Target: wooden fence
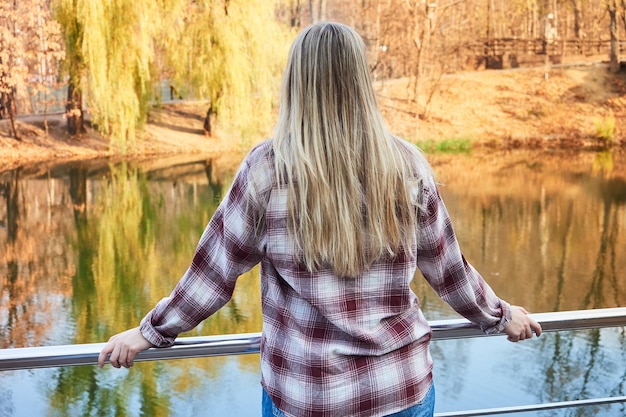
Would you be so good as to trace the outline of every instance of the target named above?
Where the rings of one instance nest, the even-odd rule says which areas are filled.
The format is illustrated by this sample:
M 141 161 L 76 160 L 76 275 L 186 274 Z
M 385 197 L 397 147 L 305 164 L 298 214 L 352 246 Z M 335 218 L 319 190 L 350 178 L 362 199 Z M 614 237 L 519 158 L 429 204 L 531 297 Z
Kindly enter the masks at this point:
M 594 56 L 601 56 L 608 60 L 610 51 L 610 40 L 576 39 L 559 39 L 549 42 L 542 39 L 499 38 L 501 39 L 491 39 L 472 44 L 469 48 L 469 54 L 475 57 L 479 66 L 483 63 L 486 68 L 495 69 L 512 68 L 542 63 L 546 61 L 555 64 L 561 63 L 566 58 L 575 60 L 577 56 L 583 58 Z M 619 41 L 620 56 L 626 56 L 626 41 Z

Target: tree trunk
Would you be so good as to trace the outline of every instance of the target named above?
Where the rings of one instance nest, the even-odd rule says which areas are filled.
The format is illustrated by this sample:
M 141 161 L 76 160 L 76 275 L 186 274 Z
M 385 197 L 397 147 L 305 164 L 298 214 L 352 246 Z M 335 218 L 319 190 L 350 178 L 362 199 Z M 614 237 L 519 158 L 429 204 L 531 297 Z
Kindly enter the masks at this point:
M 539 34 L 540 28 L 540 26 L 538 16 L 538 5 L 536 0 L 534 0 L 533 3 L 533 9 L 532 13 L 533 17 L 533 38 L 537 38 Z
M 616 73 L 620 71 L 619 60 L 619 43 L 617 31 L 617 0 L 609 0 L 607 4 L 607 8 L 609 13 L 610 19 L 610 26 L 609 24 L 610 32 L 610 70 L 612 73 Z
M 326 20 L 326 0 L 317 0 L 319 1 L 318 7 L 318 11 L 317 18 L 318 16 L 318 21 L 322 21 Z
M 532 32 L 533 24 L 533 16 L 532 12 L 533 8 L 531 1 L 532 0 L 527 0 L 526 9 L 526 26 L 525 35 L 528 39 L 533 37 L 533 30 Z
M 574 30 L 576 39 L 582 39 L 582 12 L 581 7 L 580 0 L 571 0 L 573 8 L 574 14 Z
M 214 132 L 214 129 L 216 113 L 213 108 L 213 105 L 211 105 L 208 110 L 204 120 L 203 127 L 203 131 L 205 135 L 205 136 L 212 137 Z
M 301 11 L 300 0 L 291 0 L 290 3 L 290 26 L 293 28 L 300 28 L 301 26 Z
M 3 105 L 9 117 L 12 131 L 14 139 L 21 141 L 21 139 L 18 132 L 15 118 L 16 108 L 14 100 L 14 89 L 9 93 L 2 93 L 3 101 Z
M 79 89 L 71 81 L 68 88 L 66 107 L 67 129 L 69 134 L 74 136 L 85 132 L 82 105 L 82 95 Z
M 309 0 L 309 6 L 310 16 L 311 24 L 314 24 L 315 22 L 314 10 L 313 5 L 313 0 Z
M 552 11 L 554 18 L 554 24 L 553 24 L 555 36 L 559 31 L 559 13 L 557 0 L 553 0 L 552 7 Z
M 486 37 L 489 42 L 493 38 L 495 38 L 495 21 L 494 23 L 495 18 L 493 15 L 495 6 L 493 0 L 488 0 L 487 5 L 487 30 Z M 492 24 L 494 25 L 494 29 L 492 31 Z
M 623 0 L 621 1 L 622 5 L 622 13 L 621 18 L 622 16 L 622 21 L 624 28 L 625 33 L 626 31 L 626 0 Z

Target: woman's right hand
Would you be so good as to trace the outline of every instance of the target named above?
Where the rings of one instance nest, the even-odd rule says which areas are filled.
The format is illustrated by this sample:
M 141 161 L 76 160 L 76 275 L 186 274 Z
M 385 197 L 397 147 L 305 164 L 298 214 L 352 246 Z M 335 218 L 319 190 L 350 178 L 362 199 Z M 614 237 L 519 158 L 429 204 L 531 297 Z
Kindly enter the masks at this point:
M 512 342 L 516 342 L 532 338 L 534 332 L 538 337 L 541 335 L 542 331 L 541 325 L 528 316 L 528 311 L 522 307 L 518 306 L 511 306 L 511 320 L 508 326 L 503 331 L 508 335 L 507 339 Z

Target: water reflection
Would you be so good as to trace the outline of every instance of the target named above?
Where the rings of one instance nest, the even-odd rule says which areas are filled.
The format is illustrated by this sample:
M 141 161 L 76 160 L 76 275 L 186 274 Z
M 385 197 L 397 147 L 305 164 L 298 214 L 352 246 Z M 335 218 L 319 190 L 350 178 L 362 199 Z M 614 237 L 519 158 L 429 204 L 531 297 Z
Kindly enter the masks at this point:
M 104 341 L 109 335 L 134 325 L 160 298 L 167 295 L 187 267 L 201 233 L 232 178 L 237 164 L 220 158 L 190 160 L 179 158 L 142 163 L 96 161 L 65 166 L 41 166 L 0 173 L 0 277 L 0 348 Z M 626 306 L 625 280 L 620 278 L 626 269 L 626 169 L 623 155 L 603 154 L 562 155 L 531 152 L 495 153 L 430 157 L 443 183 L 442 191 L 466 256 L 484 275 L 500 296 L 537 312 Z M 34 408 L 47 415 L 145 415 L 168 416 L 197 414 L 211 408 L 213 414 L 257 416 L 260 396 L 257 354 L 236 357 L 194 359 L 137 364 L 131 372 L 82 367 L 0 373 L 0 416 L 31 416 Z M 500 338 L 438 342 L 433 345 L 438 393 L 437 411 L 478 408 L 625 394 L 626 361 L 624 328 L 550 334 L 533 343 L 513 345 Z M 254 332 L 261 330 L 258 270 L 254 270 L 240 279 L 232 302 L 188 335 Z M 420 278 L 412 283 L 430 320 L 455 316 Z M 594 409 L 577 409 L 536 413 L 547 416 L 624 415 L 624 407 L 615 405 Z
M 8 175 L 8 178 L 0 184 L 0 188 L 6 202 L 6 220 L 2 222 L 2 226 L 6 229 L 6 252 L 7 287 L 9 300 L 17 300 L 20 291 L 17 284 L 18 272 L 18 265 L 16 257 L 16 243 L 18 231 L 19 207 L 19 190 L 18 181 L 20 174 L 20 170 L 15 170 Z M 18 318 L 18 303 L 11 303 L 8 309 L 8 327 L 11 329 Z
M 626 170 L 623 159 L 615 158 L 612 172 L 596 173 L 593 167 L 593 155 L 583 155 L 576 158 L 556 158 L 553 154 L 539 159 L 537 155 L 520 153 L 499 155 L 498 164 L 491 159 L 495 155 L 466 157 L 462 155 L 437 159 L 435 163 L 443 181 L 442 193 L 450 211 L 463 249 L 467 257 L 485 276 L 499 294 L 517 304 L 527 305 L 532 311 L 549 311 L 624 306 L 626 292 L 625 281 L 619 279 L 619 274 L 626 269 L 626 260 L 623 255 L 626 244 L 625 224 L 626 214 Z
M 459 163 L 463 156 L 438 161 L 440 170 L 445 172 L 442 192 L 451 212 L 466 255 L 484 274 L 499 294 L 517 304 L 526 305 L 534 311 L 551 311 L 626 306 L 624 282 L 620 277 L 626 269 L 625 249 L 626 191 L 624 160 L 603 155 L 587 165 L 560 159 L 535 160 L 533 155 L 516 154 L 511 160 L 511 155 L 503 155 L 504 167 L 500 164 L 488 173 L 471 165 L 474 158 Z M 444 393 L 458 393 L 458 402 L 454 402 L 454 395 L 438 403 L 439 410 L 494 407 L 624 395 L 624 382 L 626 378 L 624 328 L 547 334 L 535 346 L 525 345 L 521 349 L 503 345 L 498 352 L 492 349 L 501 342 L 479 340 L 437 343 L 433 350 L 438 372 L 445 377 L 437 380 Z M 542 416 L 623 416 L 625 407 L 620 404 L 523 414 Z M 449 310 L 433 297 L 432 309 L 446 316 Z M 504 358 L 496 371 L 489 370 L 494 358 Z M 452 170 L 445 169 L 448 163 L 458 165 Z M 482 161 L 482 166 L 488 166 L 489 161 Z M 471 370 L 478 363 L 480 370 Z M 482 359 L 472 357 L 473 352 Z

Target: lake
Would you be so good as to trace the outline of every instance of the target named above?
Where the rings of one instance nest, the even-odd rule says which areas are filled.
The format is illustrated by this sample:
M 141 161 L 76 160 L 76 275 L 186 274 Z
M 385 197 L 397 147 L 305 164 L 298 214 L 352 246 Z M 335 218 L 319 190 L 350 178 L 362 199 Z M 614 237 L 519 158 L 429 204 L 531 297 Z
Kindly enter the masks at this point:
M 238 168 L 232 157 L 177 157 L 137 162 L 96 161 L 38 165 L 0 173 L 0 348 L 104 342 L 113 334 L 137 325 L 145 313 L 172 289 L 189 264 L 198 239 Z M 480 271 L 499 296 L 532 312 L 549 312 L 626 306 L 626 154 L 615 151 L 593 152 L 523 150 L 428 155 L 442 185 L 441 190 L 466 258 Z M 260 416 L 259 355 L 234 356 L 137 363 L 130 371 L 88 366 L 0 372 L 0 417 L 17 416 Z M 432 343 L 438 412 L 626 395 L 626 329 L 610 329 L 548 333 L 540 338 L 513 345 L 501 337 L 439 341 Z M 261 331 L 259 274 L 257 269 L 241 277 L 231 303 L 185 336 L 254 332 Z M 459 317 L 417 275 L 412 285 L 429 320 Z M 519 414 L 525 416 L 625 416 L 624 404 Z

